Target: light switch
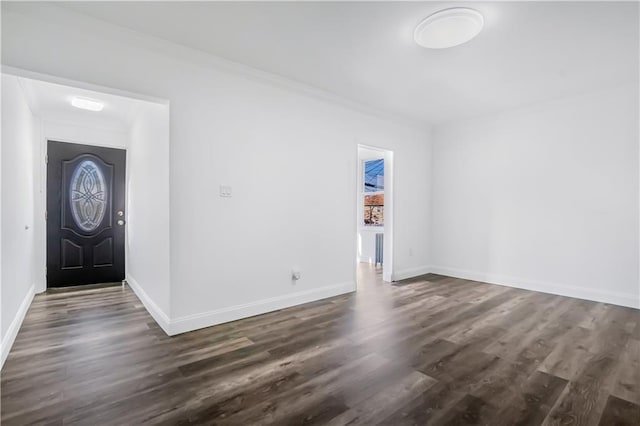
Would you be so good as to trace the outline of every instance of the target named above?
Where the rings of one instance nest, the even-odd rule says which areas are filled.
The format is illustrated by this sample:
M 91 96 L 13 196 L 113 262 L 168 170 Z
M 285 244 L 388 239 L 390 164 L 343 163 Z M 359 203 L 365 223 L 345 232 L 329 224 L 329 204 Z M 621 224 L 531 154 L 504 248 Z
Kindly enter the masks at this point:
M 219 188 L 219 193 L 220 197 L 232 197 L 232 188 L 231 186 L 221 185 Z

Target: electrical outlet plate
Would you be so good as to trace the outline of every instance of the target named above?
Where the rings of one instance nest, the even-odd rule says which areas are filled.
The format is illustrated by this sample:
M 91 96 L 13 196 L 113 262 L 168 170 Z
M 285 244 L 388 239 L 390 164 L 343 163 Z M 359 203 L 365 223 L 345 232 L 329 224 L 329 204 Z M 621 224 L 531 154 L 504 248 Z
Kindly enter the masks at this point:
M 220 185 L 219 190 L 219 196 L 222 197 L 232 197 L 232 187 L 230 186 L 224 185 Z

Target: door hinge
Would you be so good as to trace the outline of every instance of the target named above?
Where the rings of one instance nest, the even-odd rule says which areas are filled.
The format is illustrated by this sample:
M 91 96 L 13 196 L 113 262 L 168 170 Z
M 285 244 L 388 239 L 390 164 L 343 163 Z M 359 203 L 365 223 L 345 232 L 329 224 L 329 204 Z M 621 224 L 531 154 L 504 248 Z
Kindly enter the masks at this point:
M 48 164 L 48 154 L 46 154 L 45 157 L 45 164 Z
M 48 219 L 48 211 L 45 211 L 45 221 L 49 220 Z

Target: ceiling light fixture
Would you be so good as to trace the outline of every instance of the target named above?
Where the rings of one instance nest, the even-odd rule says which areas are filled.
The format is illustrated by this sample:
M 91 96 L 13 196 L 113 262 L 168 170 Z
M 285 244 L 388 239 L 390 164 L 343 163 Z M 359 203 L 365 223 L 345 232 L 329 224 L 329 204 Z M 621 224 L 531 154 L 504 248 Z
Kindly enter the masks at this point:
M 105 105 L 101 102 L 90 99 L 82 97 L 74 97 L 71 101 L 72 106 L 82 109 L 92 111 L 101 111 Z
M 451 8 L 436 12 L 423 20 L 416 28 L 414 34 L 415 43 L 423 47 L 435 49 L 440 49 L 452 47 L 462 44 L 470 40 L 479 34 L 483 27 L 484 21 L 483 17 L 478 11 L 468 8 Z

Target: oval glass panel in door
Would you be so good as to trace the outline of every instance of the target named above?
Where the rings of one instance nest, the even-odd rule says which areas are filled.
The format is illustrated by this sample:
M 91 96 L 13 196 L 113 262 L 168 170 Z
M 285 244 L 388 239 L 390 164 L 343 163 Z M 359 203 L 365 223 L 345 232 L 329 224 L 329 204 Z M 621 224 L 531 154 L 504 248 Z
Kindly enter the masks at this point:
M 103 174 L 97 164 L 91 160 L 84 160 L 77 165 L 71 177 L 69 194 L 70 198 L 71 212 L 74 220 L 79 228 L 87 232 L 93 231 L 99 226 L 103 219 L 106 211 L 107 203 L 107 193 L 106 182 Z

